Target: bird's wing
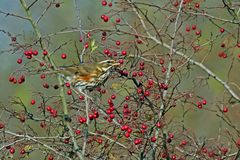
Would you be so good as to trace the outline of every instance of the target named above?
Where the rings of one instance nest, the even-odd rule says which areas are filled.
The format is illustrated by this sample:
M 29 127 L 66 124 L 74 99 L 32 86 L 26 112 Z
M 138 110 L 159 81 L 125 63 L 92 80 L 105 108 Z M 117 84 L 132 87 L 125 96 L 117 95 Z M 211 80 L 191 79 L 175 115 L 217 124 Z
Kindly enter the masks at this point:
M 93 64 L 85 64 L 87 63 L 79 65 L 75 65 L 60 67 L 56 70 L 55 69 L 55 73 L 59 73 L 64 75 L 67 76 L 75 75 L 82 76 L 86 76 L 90 74 L 95 68 L 95 65 Z

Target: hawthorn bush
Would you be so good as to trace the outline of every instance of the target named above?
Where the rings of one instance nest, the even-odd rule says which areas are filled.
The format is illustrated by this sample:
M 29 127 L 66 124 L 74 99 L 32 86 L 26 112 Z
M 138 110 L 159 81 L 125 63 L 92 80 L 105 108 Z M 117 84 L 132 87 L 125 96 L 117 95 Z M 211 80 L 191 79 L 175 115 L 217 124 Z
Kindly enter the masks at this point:
M 11 70 L 1 71 L 0 140 L 0 159 L 74 159 L 108 159 L 112 160 L 123 159 L 166 159 L 170 160 L 205 159 L 239 159 L 240 155 L 240 104 L 240 78 L 239 74 L 240 60 L 240 2 L 236 0 L 133 0 L 80 0 L 70 1 L 48 0 L 19 0 L 11 1 L 1 0 L 0 5 L 0 13 L 2 22 L 0 30 L 3 43 L 1 48 L 2 66 L 12 65 Z M 114 59 L 121 64 L 111 75 L 105 83 L 92 91 L 84 91 L 84 94 L 80 93 L 60 76 L 49 73 L 60 66 L 77 65 L 84 63 L 95 63 L 107 59 Z

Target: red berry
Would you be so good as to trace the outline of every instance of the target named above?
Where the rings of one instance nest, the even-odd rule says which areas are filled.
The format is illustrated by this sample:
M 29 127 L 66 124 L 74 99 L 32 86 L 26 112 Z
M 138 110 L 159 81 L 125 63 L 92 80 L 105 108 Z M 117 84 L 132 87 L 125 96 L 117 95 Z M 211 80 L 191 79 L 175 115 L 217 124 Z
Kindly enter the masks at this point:
M 130 137 L 130 133 L 129 132 L 125 132 L 125 134 L 124 134 L 126 138 L 129 138 Z
M 109 49 L 105 49 L 104 52 L 104 54 L 109 54 L 110 50 L 109 52 Z
M 124 62 L 123 58 L 122 60 L 121 58 L 118 62 L 121 64 L 125 63 Z
M 0 122 L 0 129 L 2 129 L 6 126 L 4 124 Z
M 48 83 L 44 83 L 43 86 L 44 88 L 48 89 L 49 88 L 49 84 Z
M 97 141 L 99 144 L 102 144 L 103 140 L 99 138 Z
M 142 142 L 141 139 L 135 139 L 134 142 L 135 145 L 137 145 L 141 143 Z
M 76 131 L 75 129 L 75 134 L 79 135 L 81 132 L 78 128 Z
M 41 67 L 45 65 L 43 62 L 40 62 L 39 64 Z
M 222 33 L 226 30 L 224 28 L 220 28 L 220 32 Z
M 32 99 L 31 101 L 31 105 L 34 105 L 36 103 L 35 99 Z
M 192 25 L 192 30 L 196 30 L 197 26 L 196 25 Z
M 224 106 L 222 111 L 225 113 L 228 112 L 228 108 L 225 106 Z
M 186 145 L 188 142 L 186 140 L 182 140 L 180 144 L 182 146 Z
M 137 39 L 137 43 L 140 44 L 142 44 L 142 40 L 141 39 Z
M 177 159 L 176 155 L 171 155 L 171 160 L 176 160 Z
M 113 94 L 112 96 L 111 94 L 111 99 L 115 99 L 116 97 L 117 96 Z
M 153 85 L 154 84 L 154 80 L 150 79 L 149 78 L 148 83 L 149 85 Z
M 196 35 L 200 35 L 201 34 L 201 30 L 199 30 L 195 32 Z
M 116 118 L 115 117 L 115 115 L 114 114 L 110 114 L 109 118 L 110 117 L 112 119 Z
M 223 147 L 220 149 L 222 154 L 224 155 L 228 152 L 228 148 L 227 147 Z
M 132 128 L 128 128 L 127 131 L 129 133 L 133 132 L 132 131 Z
M 120 41 L 116 41 L 116 45 L 120 46 L 119 45 L 122 43 Z
M 13 82 L 15 78 L 12 76 L 9 77 L 9 82 Z
M 48 53 L 47 49 L 46 51 L 45 49 L 43 52 L 43 55 L 47 55 Z
M 54 160 L 54 157 L 51 155 L 49 155 L 48 158 L 48 160 Z
M 145 97 L 150 96 L 150 92 L 149 91 L 145 91 L 144 94 L 144 96 L 147 96 Z
M 107 5 L 107 1 L 103 0 L 102 2 L 102 6 L 106 6 Z
M 121 54 L 125 56 L 127 53 L 124 49 L 121 53 Z
M 72 90 L 70 88 L 67 92 L 68 95 L 72 95 Z
M 162 71 L 161 69 L 162 73 L 164 73 L 168 70 L 164 67 L 162 67 Z
M 240 138 L 238 138 L 236 142 L 237 147 L 240 147 Z
M 143 72 L 141 71 L 139 71 L 138 74 L 138 76 L 141 76 L 139 77 L 143 76 Z
M 164 60 L 163 58 L 160 58 L 160 64 L 163 65 L 165 61 Z
M 21 64 L 22 63 L 22 59 L 20 58 L 18 58 L 17 61 L 18 64 Z
M 51 106 L 47 106 L 46 110 L 50 112 L 52 109 L 52 107 Z
M 190 32 L 191 29 L 190 26 L 186 26 L 186 32 Z
M 170 71 L 173 72 L 175 71 L 175 68 L 173 67 L 171 67 Z
M 162 126 L 161 122 L 157 122 L 156 126 L 159 128 L 163 127 Z
M 116 18 L 116 23 L 120 23 L 121 21 L 121 19 L 120 18 Z
M 199 3 L 195 3 L 195 8 L 200 8 L 200 4 Z
M 86 50 L 89 46 L 89 43 L 87 41 L 84 46 Z
M 70 87 L 70 83 L 68 82 L 66 82 L 65 85 L 66 87 Z
M 174 4 L 174 5 L 176 8 L 179 4 L 180 3 L 176 0 Z
M 40 77 L 42 79 L 44 79 L 46 77 L 45 74 L 41 74 Z
M 207 103 L 207 102 L 204 98 L 202 101 L 203 106 L 204 105 L 208 104 Z
M 152 137 L 151 138 L 151 142 L 156 142 L 156 140 L 157 140 L 155 136 L 154 136 Z
M 144 66 L 144 62 L 140 62 L 139 64 L 140 66 Z
M 104 16 L 103 18 L 104 22 L 108 22 L 109 18 L 108 16 Z
M 21 149 L 20 154 L 22 154 L 22 155 L 26 153 L 25 149 Z
M 15 152 L 15 149 L 14 148 L 10 148 L 9 152 L 12 154 L 16 153 Z
M 86 98 L 83 96 L 79 96 L 80 101 L 81 100 L 84 100 Z
M 225 47 L 225 43 L 222 43 L 221 46 L 223 49 Z
M 174 138 L 174 134 L 173 133 L 169 133 L 169 138 L 173 139 Z
M 111 2 L 107 5 L 110 7 L 112 7 L 112 2 Z
M 33 53 L 33 55 L 36 55 L 34 56 L 38 55 L 38 51 L 36 50 L 34 50 Z
M 95 119 L 94 118 L 93 114 L 89 114 L 89 119 L 91 120 Z
M 68 56 L 64 53 L 62 53 L 61 56 L 62 59 L 66 59 L 67 57 Z

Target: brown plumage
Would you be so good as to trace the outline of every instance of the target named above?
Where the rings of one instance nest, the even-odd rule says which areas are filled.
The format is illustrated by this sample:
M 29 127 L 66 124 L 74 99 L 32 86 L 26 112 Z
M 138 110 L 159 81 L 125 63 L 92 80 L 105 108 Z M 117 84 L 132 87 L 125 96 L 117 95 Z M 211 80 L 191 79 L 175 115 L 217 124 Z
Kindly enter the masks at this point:
M 78 65 L 71 66 L 61 67 L 54 71 L 52 72 L 58 74 L 59 74 L 74 87 L 75 87 L 80 90 L 82 90 L 86 89 L 91 90 L 96 87 L 104 83 L 107 79 L 113 70 L 113 68 L 120 65 L 117 61 L 113 60 L 106 60 L 96 63 L 85 63 Z

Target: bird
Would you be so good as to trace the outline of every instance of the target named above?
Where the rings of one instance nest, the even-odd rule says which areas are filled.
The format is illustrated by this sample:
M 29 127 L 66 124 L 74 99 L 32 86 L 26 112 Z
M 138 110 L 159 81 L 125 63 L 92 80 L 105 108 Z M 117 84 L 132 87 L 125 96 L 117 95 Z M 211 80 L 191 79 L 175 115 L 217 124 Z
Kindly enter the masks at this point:
M 71 86 L 77 89 L 81 93 L 86 90 L 91 91 L 97 87 L 102 85 L 106 82 L 108 78 L 117 66 L 121 65 L 118 61 L 114 60 L 111 60 L 107 59 L 109 60 L 104 60 L 99 62 L 93 63 L 82 63 L 78 65 L 74 65 L 68 66 L 59 67 L 55 70 L 52 72 L 58 74 L 65 80 L 63 81 L 70 83 Z

